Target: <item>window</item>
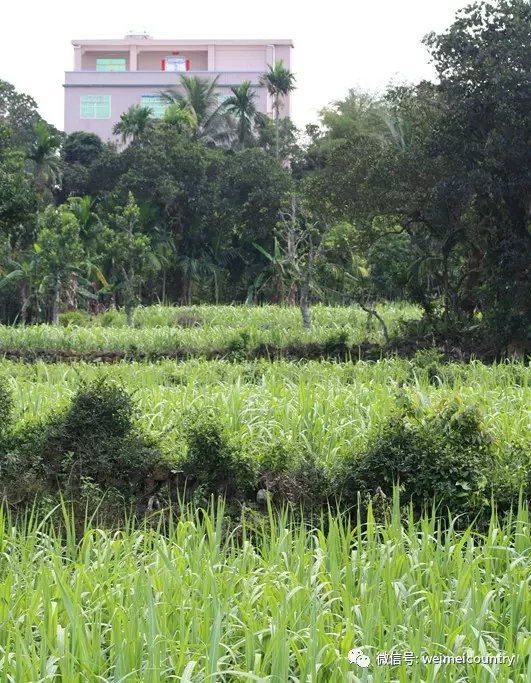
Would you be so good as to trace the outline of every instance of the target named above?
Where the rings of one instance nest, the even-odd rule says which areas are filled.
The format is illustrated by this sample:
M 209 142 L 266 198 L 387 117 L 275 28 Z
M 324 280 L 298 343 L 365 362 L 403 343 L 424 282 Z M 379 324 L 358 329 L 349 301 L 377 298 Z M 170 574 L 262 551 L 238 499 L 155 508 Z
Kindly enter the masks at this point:
M 111 98 L 109 95 L 97 95 L 95 96 L 81 96 L 80 101 L 80 117 L 83 119 L 101 119 L 110 118 Z
M 145 107 L 149 107 L 152 112 L 152 116 L 155 118 L 162 118 L 166 109 L 168 104 L 161 96 L 155 95 L 143 95 L 141 98 L 141 105 Z
M 96 63 L 96 71 L 126 71 L 126 62 L 125 58 L 117 58 L 112 59 L 102 58 L 97 58 Z

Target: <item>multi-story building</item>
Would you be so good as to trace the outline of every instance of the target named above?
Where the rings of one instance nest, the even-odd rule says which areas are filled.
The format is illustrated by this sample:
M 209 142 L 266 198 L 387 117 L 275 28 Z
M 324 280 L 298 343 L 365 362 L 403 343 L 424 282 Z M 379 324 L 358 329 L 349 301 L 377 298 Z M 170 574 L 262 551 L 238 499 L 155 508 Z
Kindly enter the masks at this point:
M 250 81 L 257 94 L 256 101 L 257 109 L 264 113 L 272 114 L 272 104 L 266 89 L 260 85 L 260 76 L 267 71 L 268 65 L 282 58 L 287 69 L 291 67 L 292 40 L 156 40 L 145 34 L 129 34 L 122 40 L 73 40 L 74 52 L 74 70 L 65 73 L 65 133 L 79 131 L 92 132 L 107 140 L 113 140 L 112 128 L 129 106 L 138 104 L 151 107 L 154 117 L 162 117 L 165 105 L 160 93 L 169 89 L 178 89 L 182 73 L 211 79 L 218 77 L 217 91 L 221 100 L 230 94 L 230 87 Z M 290 99 L 288 95 L 281 115 L 290 115 Z

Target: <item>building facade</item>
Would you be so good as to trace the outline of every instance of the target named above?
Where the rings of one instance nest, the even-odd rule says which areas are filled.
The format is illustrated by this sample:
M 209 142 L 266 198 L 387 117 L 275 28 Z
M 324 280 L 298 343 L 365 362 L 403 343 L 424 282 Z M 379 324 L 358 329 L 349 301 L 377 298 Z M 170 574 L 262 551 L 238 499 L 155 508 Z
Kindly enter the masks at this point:
M 230 88 L 249 80 L 257 95 L 256 100 L 257 110 L 268 114 L 272 114 L 272 104 L 266 89 L 259 84 L 260 77 L 276 60 L 283 59 L 286 67 L 291 69 L 292 40 L 250 40 L 246 41 L 226 40 L 156 40 L 144 34 L 129 34 L 122 40 L 73 40 L 74 52 L 74 70 L 65 72 L 65 132 L 69 134 L 78 131 L 95 133 L 105 140 L 116 140 L 112 133 L 113 126 L 120 120 L 120 115 L 132 105 L 138 104 L 150 107 L 155 118 L 161 118 L 166 106 L 160 95 L 164 90 L 180 88 L 180 79 L 183 73 L 211 79 L 218 77 L 219 102 L 231 94 Z M 289 116 L 291 106 L 289 95 L 284 104 L 282 115 Z

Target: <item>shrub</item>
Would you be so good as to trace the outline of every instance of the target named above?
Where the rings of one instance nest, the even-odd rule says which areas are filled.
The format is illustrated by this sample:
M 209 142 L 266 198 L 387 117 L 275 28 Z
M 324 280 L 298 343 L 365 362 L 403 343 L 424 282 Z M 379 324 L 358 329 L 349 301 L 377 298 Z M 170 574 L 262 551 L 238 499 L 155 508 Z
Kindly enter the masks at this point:
M 42 421 L 26 424 L 18 431 L 14 440 L 14 465 L 12 478 L 34 474 L 40 479 L 44 487 L 54 493 L 60 489 L 68 495 L 76 496 L 89 479 L 103 490 L 115 489 L 125 496 L 134 495 L 156 465 L 162 458 L 160 451 L 152 439 L 141 433 L 135 422 L 135 409 L 130 395 L 120 387 L 101 378 L 93 383 L 80 388 L 66 411 L 54 414 Z
M 243 454 L 239 445 L 222 425 L 219 419 L 212 411 L 194 411 L 185 418 L 185 436 L 187 447 L 187 456 L 181 464 L 181 469 L 185 477 L 192 480 L 192 485 L 196 491 L 196 498 L 208 499 L 210 495 L 244 496 L 256 488 L 257 478 L 256 467 L 251 459 Z
M 0 434 L 7 432 L 11 424 L 13 406 L 13 402 L 11 394 L 7 389 L 0 385 Z
M 324 351 L 328 355 L 332 355 L 347 356 L 350 350 L 349 339 L 349 331 L 344 329 L 340 329 L 332 332 L 328 335 L 323 344 Z
M 434 501 L 456 514 L 462 512 L 476 512 L 489 503 L 490 493 L 488 486 L 493 476 L 495 465 L 492 437 L 483 424 L 480 413 L 476 407 L 463 407 L 461 401 L 457 399 L 432 415 L 426 416 L 414 416 L 405 402 L 401 409 L 387 421 L 380 433 L 373 438 L 361 456 L 348 459 L 342 466 L 339 477 L 344 500 L 351 504 L 355 504 L 358 491 L 373 493 L 379 488 L 388 496 L 392 496 L 393 484 L 400 483 L 403 501 L 413 503 L 417 511 Z
M 251 334 L 247 331 L 243 330 L 229 340 L 227 346 L 230 356 L 235 360 L 244 360 L 249 357 L 251 349 Z
M 59 316 L 59 322 L 61 326 L 66 327 L 72 326 L 79 327 L 89 327 L 92 322 L 92 318 L 90 314 L 84 311 L 68 311 L 70 312 L 61 313 Z
M 125 324 L 125 319 L 124 315 L 120 312 L 116 310 L 107 310 L 100 316 L 99 321 L 102 327 L 123 327 Z

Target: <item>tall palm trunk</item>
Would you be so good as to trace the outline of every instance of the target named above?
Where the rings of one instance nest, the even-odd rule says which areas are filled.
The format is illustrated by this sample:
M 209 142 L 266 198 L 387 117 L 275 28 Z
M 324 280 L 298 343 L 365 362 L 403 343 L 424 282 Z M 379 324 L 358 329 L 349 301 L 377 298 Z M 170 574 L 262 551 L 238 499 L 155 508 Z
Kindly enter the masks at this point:
M 280 154 L 279 139 L 279 127 L 280 123 L 279 114 L 279 104 L 278 99 L 275 105 L 275 117 L 276 139 L 275 145 L 276 153 L 276 158 L 278 159 Z

